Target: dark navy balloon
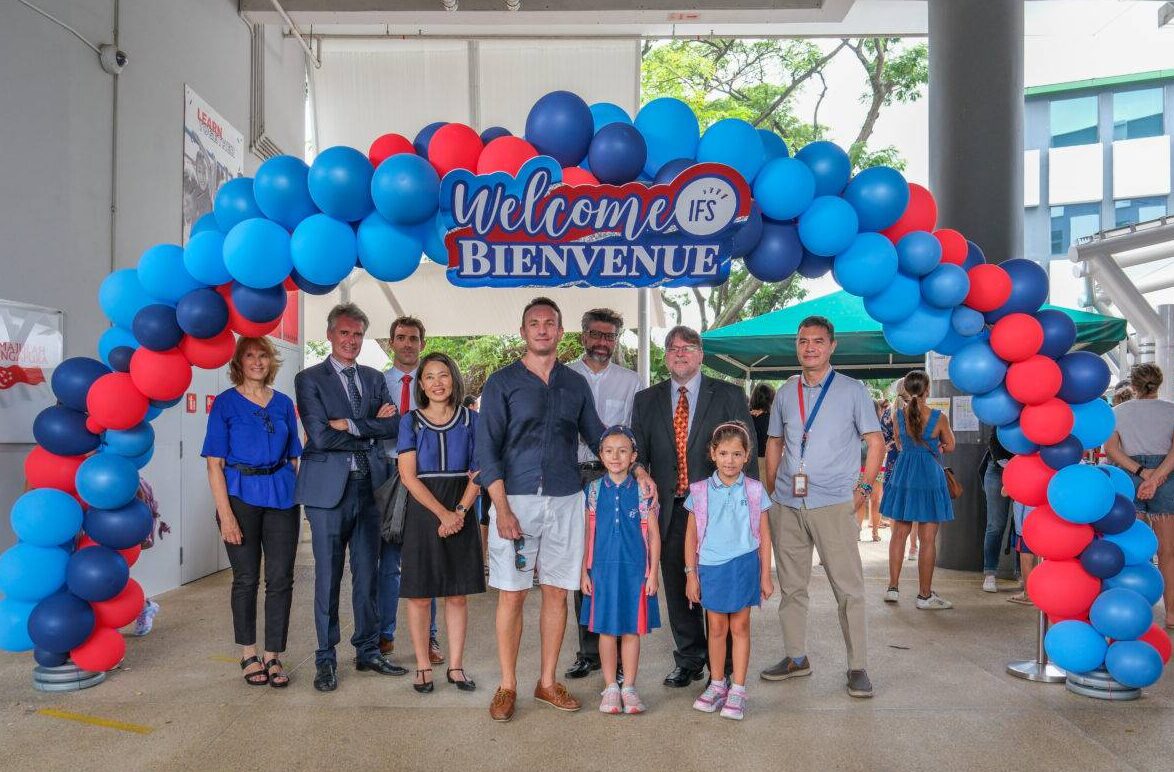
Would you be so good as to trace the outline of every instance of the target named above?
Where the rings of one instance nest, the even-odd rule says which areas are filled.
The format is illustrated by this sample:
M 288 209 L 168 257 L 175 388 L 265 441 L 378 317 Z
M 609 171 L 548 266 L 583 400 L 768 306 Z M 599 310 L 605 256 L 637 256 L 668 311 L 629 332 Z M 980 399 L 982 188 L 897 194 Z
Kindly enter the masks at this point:
M 51 386 L 54 394 L 63 405 L 81 411 L 86 411 L 86 396 L 91 385 L 101 376 L 109 373 L 110 369 L 100 361 L 86 357 L 72 357 L 65 360 L 52 371 Z
M 1070 435 L 1060 442 L 1053 445 L 1041 447 L 1039 452 L 1041 460 L 1052 469 L 1058 470 L 1070 465 L 1079 463 L 1083 454 L 1083 446 L 1079 438 Z
M 83 455 L 97 449 L 100 442 L 99 436 L 86 430 L 86 414 L 62 405 L 54 405 L 44 409 L 35 417 L 32 428 L 35 441 L 51 453 L 61 456 L 74 456 Z
M 119 346 L 112 349 L 108 355 L 108 359 L 110 363 L 111 369 L 117 372 L 129 373 L 130 369 L 130 362 L 136 349 L 126 346 Z
M 241 315 L 252 322 L 263 323 L 272 321 L 280 316 L 284 312 L 287 300 L 287 295 L 283 285 L 278 285 L 264 289 L 255 289 L 234 281 L 231 292 L 234 305 Z
M 184 333 L 176 318 L 176 312 L 173 307 L 161 304 L 154 304 L 143 307 L 135 316 L 132 329 L 135 337 L 143 347 L 155 351 L 165 351 L 176 347 L 183 338 Z
M 734 234 L 732 254 L 733 257 L 743 257 L 751 252 L 757 245 L 762 237 L 763 229 L 763 219 L 761 211 L 757 204 L 752 203 L 751 210 L 747 220 Z
M 1084 403 L 1103 395 L 1109 386 L 1111 374 L 1107 365 L 1101 357 L 1089 351 L 1077 351 L 1063 356 L 1057 361 L 1063 377 L 1062 384 L 1057 396 L 1070 403 Z
M 1116 575 L 1124 566 L 1124 553 L 1118 545 L 1103 539 L 1096 539 L 1082 552 L 1079 559 L 1082 566 L 1090 575 L 1102 579 L 1106 579 Z
M 448 122 L 442 121 L 438 121 L 429 124 L 422 128 L 413 141 L 413 146 L 417 154 L 422 157 L 427 158 L 429 145 L 433 136 L 438 129 L 444 126 Z
M 177 322 L 183 331 L 192 337 L 204 339 L 214 337 L 222 332 L 227 324 L 229 315 L 227 303 L 219 293 L 209 287 L 190 292 L 179 300 L 176 307 L 176 316 Z
M 37 647 L 49 651 L 69 651 L 83 643 L 93 631 L 95 624 L 95 613 L 88 602 L 69 592 L 62 591 L 41 600 L 29 615 L 28 626 L 29 636 Z
M 1042 327 L 1044 334 L 1044 340 L 1039 353 L 1052 358 L 1059 358 L 1068 352 L 1076 341 L 1077 333 L 1075 323 L 1067 314 L 1055 309 L 1044 309 L 1036 313 L 1035 317 Z
M 1122 495 L 1117 494 L 1109 511 L 1106 515 L 1092 524 L 1095 529 L 1104 534 L 1118 534 L 1129 530 L 1136 520 L 1136 510 L 1132 500 Z

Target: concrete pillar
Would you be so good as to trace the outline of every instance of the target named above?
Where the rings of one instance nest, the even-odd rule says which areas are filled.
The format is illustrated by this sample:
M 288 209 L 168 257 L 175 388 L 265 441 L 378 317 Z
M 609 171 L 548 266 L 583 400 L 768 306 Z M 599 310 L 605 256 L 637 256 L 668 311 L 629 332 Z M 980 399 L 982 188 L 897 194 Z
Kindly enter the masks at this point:
M 938 227 L 955 228 L 981 247 L 991 263 L 1023 255 L 1023 85 L 1024 0 L 938 0 L 928 3 L 929 57 L 929 183 L 938 206 Z M 981 571 L 985 505 L 979 469 L 989 430 L 980 431 L 957 432 L 957 449 L 946 459 L 966 489 L 955 503 L 955 521 L 941 529 L 937 564 L 944 568 Z M 947 379 L 933 382 L 933 395 L 942 397 L 960 394 Z

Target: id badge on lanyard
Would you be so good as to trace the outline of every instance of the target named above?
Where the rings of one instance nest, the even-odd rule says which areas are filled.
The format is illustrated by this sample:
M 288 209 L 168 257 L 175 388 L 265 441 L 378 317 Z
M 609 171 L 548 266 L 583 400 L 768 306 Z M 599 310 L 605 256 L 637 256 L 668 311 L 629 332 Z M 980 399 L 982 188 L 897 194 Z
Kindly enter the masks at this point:
M 799 469 L 792 478 L 792 496 L 802 498 L 808 496 L 809 480 L 805 468 L 805 452 L 811 429 L 817 415 L 835 374 L 835 371 L 829 371 L 809 418 L 806 413 L 802 375 L 797 382 L 797 388 L 800 416 L 803 426 L 803 432 L 800 447 L 800 458 Z

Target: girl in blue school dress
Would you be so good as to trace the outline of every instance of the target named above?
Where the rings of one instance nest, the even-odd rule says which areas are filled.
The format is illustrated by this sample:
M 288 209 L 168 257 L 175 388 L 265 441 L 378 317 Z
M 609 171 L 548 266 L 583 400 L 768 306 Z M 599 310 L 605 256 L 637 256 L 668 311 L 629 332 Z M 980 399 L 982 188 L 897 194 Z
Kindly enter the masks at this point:
M 639 486 L 630 470 L 637 453 L 634 435 L 626 426 L 612 426 L 602 434 L 599 456 L 608 473 L 585 486 L 586 502 L 586 525 L 584 561 L 581 573 L 581 588 L 584 595 L 580 623 L 599 635 L 599 655 L 606 686 L 601 695 L 600 711 L 609 714 L 638 714 L 646 710 L 636 690 L 641 636 L 660 626 L 659 607 L 656 599 L 661 545 L 656 505 L 640 496 Z M 621 649 L 625 683 L 622 691 L 617 682 L 617 649 Z

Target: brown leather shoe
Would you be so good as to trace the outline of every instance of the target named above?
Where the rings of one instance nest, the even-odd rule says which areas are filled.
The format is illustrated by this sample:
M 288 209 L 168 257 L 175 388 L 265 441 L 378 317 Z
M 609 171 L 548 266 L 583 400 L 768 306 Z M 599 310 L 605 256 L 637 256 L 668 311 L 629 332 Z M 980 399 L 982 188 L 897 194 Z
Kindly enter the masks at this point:
M 515 691 L 499 687 L 494 694 L 489 710 L 490 716 L 492 720 L 500 722 L 505 722 L 510 720 L 514 716 L 517 695 Z
M 380 653 L 385 656 L 391 654 L 394 650 L 394 641 L 381 636 L 380 635 L 379 644 Z
M 581 702 L 572 696 L 562 683 L 556 682 L 549 688 L 544 688 L 540 682 L 536 685 L 534 696 L 536 700 L 548 704 L 557 709 L 570 712 L 578 711 L 581 707 Z
M 429 643 L 429 659 L 431 664 L 442 664 L 445 662 L 445 658 L 442 653 L 440 645 L 436 638 L 430 638 Z

